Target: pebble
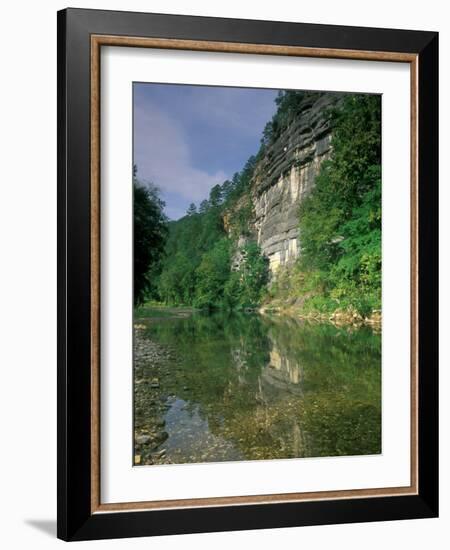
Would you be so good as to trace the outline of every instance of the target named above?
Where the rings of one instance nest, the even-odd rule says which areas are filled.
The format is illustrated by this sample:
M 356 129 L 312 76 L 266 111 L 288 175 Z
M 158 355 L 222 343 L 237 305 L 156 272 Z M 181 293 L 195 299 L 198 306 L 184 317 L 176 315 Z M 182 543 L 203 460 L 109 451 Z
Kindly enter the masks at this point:
M 136 444 L 140 445 L 144 445 L 148 443 L 151 439 L 152 438 L 148 435 L 139 435 L 141 436 L 137 436 L 135 439 Z
M 151 454 L 152 458 L 159 458 L 163 457 L 166 453 L 166 449 L 162 449 L 162 450 L 155 452 Z

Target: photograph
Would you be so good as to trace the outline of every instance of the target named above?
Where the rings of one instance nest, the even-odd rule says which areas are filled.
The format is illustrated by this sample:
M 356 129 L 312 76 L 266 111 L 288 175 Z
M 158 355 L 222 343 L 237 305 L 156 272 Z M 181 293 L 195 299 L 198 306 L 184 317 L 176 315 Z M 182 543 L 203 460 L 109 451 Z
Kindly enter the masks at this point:
M 133 82 L 133 161 L 128 185 L 133 186 L 133 400 L 134 444 L 129 456 L 135 467 L 177 464 L 372 455 L 382 454 L 382 375 L 381 352 L 382 314 L 382 155 L 382 94 L 345 93 L 326 90 L 275 89 Z

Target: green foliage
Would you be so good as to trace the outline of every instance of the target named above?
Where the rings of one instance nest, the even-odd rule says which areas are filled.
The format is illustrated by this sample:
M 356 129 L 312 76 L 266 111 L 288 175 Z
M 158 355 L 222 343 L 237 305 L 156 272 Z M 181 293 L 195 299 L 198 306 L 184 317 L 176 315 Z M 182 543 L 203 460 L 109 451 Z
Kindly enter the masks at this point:
M 323 312 L 353 308 L 366 315 L 381 305 L 381 105 L 379 96 L 361 95 L 346 96 L 341 106 L 332 113 L 333 134 L 331 159 L 323 163 L 315 187 L 300 207 L 301 270 L 316 280 L 317 286 L 306 306 Z
M 209 197 L 201 202 L 197 210 L 196 204 L 191 204 L 183 218 L 169 223 L 169 232 L 165 248 L 165 256 L 162 263 L 162 269 L 157 282 L 157 295 L 160 301 L 172 305 L 188 305 L 200 308 L 225 307 L 237 307 L 243 304 L 257 303 L 256 297 L 265 283 L 261 282 L 252 291 L 243 289 L 241 282 L 236 286 L 236 296 L 232 291 L 236 275 L 231 270 L 231 257 L 236 252 L 234 242 L 242 235 L 249 236 L 249 222 L 254 214 L 248 191 L 256 163 L 255 157 L 250 157 L 241 172 L 234 174 L 233 178 L 215 186 L 210 190 Z M 251 268 L 257 271 L 256 250 L 249 246 L 249 262 L 256 265 Z M 230 235 L 224 230 L 224 217 L 228 218 Z M 245 280 L 250 276 L 246 271 Z M 266 280 L 260 275 L 261 281 Z
M 133 181 L 134 197 L 134 299 L 135 306 L 140 304 L 155 291 L 155 279 L 160 269 L 167 230 L 167 221 L 163 211 L 164 204 L 159 197 L 157 189 L 153 185 L 144 186 L 134 177 Z
M 233 185 L 230 192 L 226 198 L 226 200 L 230 203 L 237 199 L 249 190 L 251 180 L 253 176 L 257 161 L 255 156 L 251 156 L 247 161 L 242 171 L 233 177 Z
M 266 257 L 262 255 L 260 248 L 256 243 L 252 242 L 245 245 L 238 250 L 241 260 L 239 270 L 232 272 L 226 284 L 224 293 L 226 301 L 231 307 L 252 307 L 260 303 L 265 288 L 268 281 L 268 261 Z
M 230 241 L 225 237 L 215 243 L 211 249 L 202 256 L 202 259 L 196 271 L 196 283 L 195 296 L 193 305 L 200 308 L 210 308 L 219 305 L 223 302 L 224 290 L 225 286 L 230 274 Z
M 241 200 L 239 205 L 236 205 L 234 209 L 230 211 L 228 219 L 229 229 L 232 239 L 236 240 L 241 236 L 247 237 L 251 235 L 250 223 L 254 216 L 253 205 L 250 196 L 247 196 L 244 201 Z
M 195 204 L 193 203 L 191 203 L 186 212 L 186 215 L 191 216 L 191 215 L 195 215 L 197 212 L 197 208 Z
M 227 236 L 221 223 L 220 211 L 210 207 L 202 214 L 190 215 L 169 224 L 169 235 L 166 246 L 166 252 L 161 273 L 158 280 L 158 292 L 160 300 L 169 305 L 189 305 L 204 309 L 210 309 L 216 307 L 235 308 L 256 306 L 259 302 L 268 279 L 268 263 L 256 243 L 250 243 L 236 250 L 233 239 Z M 242 259 L 239 271 L 231 271 L 231 258 L 238 254 Z

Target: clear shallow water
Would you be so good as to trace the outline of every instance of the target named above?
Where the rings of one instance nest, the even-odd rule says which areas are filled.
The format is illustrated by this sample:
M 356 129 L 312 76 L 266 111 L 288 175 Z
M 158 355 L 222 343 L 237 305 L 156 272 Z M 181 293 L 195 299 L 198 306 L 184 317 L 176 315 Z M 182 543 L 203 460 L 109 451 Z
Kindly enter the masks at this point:
M 158 373 L 162 398 L 165 402 L 165 430 L 169 436 L 157 449 L 164 449 L 168 461 L 175 463 L 370 454 L 381 453 L 381 337 L 368 328 L 338 328 L 330 324 L 308 323 L 285 317 L 270 317 L 248 314 L 200 314 L 178 317 L 153 312 L 152 317 L 140 318 L 142 337 L 164 349 L 170 350 L 163 370 Z

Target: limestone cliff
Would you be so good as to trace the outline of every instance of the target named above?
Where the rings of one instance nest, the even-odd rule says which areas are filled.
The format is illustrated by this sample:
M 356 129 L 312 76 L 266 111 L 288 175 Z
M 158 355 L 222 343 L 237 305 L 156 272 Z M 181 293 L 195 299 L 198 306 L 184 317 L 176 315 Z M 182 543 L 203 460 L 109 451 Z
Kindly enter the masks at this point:
M 250 188 L 253 215 L 249 227 L 248 235 L 240 238 L 241 243 L 244 239 L 256 240 L 269 260 L 272 276 L 280 266 L 287 265 L 295 260 L 299 253 L 299 205 L 313 186 L 321 164 L 330 154 L 331 127 L 329 117 L 329 109 L 339 101 L 340 94 L 314 92 L 305 94 L 299 114 L 295 119 L 275 140 L 265 151 L 263 156 L 256 165 Z M 239 202 L 235 208 L 239 209 Z

